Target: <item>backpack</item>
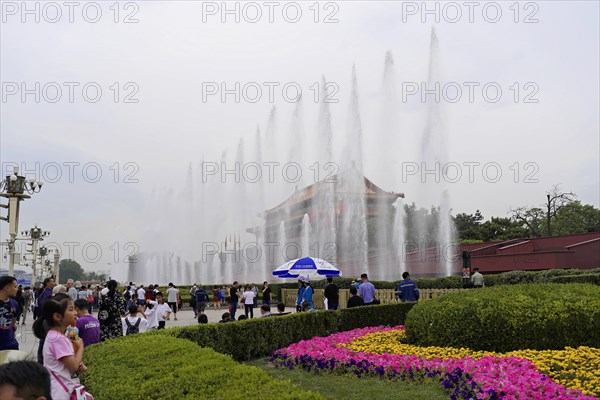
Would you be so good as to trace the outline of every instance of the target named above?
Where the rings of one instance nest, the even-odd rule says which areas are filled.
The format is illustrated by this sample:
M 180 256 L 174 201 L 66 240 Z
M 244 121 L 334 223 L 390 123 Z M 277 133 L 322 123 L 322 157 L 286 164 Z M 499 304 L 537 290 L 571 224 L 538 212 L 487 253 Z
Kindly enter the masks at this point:
M 131 292 L 130 294 L 129 290 L 126 290 L 123 295 L 123 298 L 127 301 L 131 300 Z
M 135 333 L 139 333 L 139 326 L 141 322 L 141 318 L 138 318 L 136 323 L 133 325 L 130 323 L 128 318 L 125 319 L 125 320 L 127 327 L 126 331 L 126 335 L 135 334 Z

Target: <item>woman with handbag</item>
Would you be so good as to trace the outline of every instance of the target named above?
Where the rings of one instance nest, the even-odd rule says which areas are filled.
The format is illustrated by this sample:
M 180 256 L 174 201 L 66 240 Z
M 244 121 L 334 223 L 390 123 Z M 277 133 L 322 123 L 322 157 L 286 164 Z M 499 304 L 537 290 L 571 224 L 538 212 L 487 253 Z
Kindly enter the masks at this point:
M 123 332 L 121 318 L 125 313 L 125 303 L 121 294 L 116 291 L 117 283 L 115 280 L 110 280 L 107 285 L 108 291 L 103 297 L 98 315 L 98 320 L 100 321 L 101 335 L 100 341 L 123 336 Z

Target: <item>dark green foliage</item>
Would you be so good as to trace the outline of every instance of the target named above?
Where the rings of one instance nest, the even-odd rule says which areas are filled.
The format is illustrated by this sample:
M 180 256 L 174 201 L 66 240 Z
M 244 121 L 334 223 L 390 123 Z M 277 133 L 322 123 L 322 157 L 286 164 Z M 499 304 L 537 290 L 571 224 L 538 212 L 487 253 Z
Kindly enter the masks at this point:
M 448 276 L 450 277 L 436 278 L 431 278 L 415 279 L 418 288 L 423 289 L 438 289 L 463 288 L 463 280 L 462 276 Z
M 360 307 L 339 310 L 338 332 L 345 331 L 369 326 L 390 325 L 388 326 L 402 325 L 405 323 L 407 315 L 410 310 L 416 303 L 399 303 L 397 304 L 391 304 L 374 306 Z
M 335 311 L 319 311 L 303 313 L 296 313 L 285 316 L 259 318 L 236 322 L 211 324 L 169 329 L 160 332 L 162 334 L 174 336 L 192 341 L 203 347 L 209 347 L 218 352 L 231 355 L 235 360 L 246 360 L 270 355 L 273 351 L 304 339 L 310 339 L 315 336 L 327 336 L 336 332 L 367 326 L 394 325 L 403 324 L 408 312 L 416 303 L 401 303 L 400 304 L 360 307 Z
M 549 282 L 554 283 L 590 283 L 596 285 L 600 285 L 600 272 L 595 274 L 587 274 L 573 275 L 557 276 L 549 278 Z
M 549 269 L 551 270 L 535 271 L 512 271 L 503 273 L 495 276 L 495 284 L 504 285 L 530 283 L 545 283 L 554 282 L 553 277 L 564 276 L 572 276 L 584 274 L 595 274 L 600 273 L 600 269 L 587 270 L 573 269 Z M 485 276 L 487 286 L 488 283 L 488 275 Z
M 526 284 L 522 285 L 505 285 L 450 294 L 428 301 L 418 303 L 409 313 L 406 320 L 407 340 L 412 343 L 424 346 L 466 347 L 476 350 L 498 351 L 502 352 L 520 349 L 561 349 L 567 346 L 575 347 L 583 345 L 594 347 L 600 347 L 600 287 L 591 285 L 577 284 Z
M 112 340 L 87 347 L 85 351 L 85 362 L 88 367 L 87 373 L 81 376 L 82 382 L 96 400 L 131 399 L 237 399 L 241 400 L 254 399 L 323 399 L 320 394 L 297 389 L 288 381 L 274 379 L 258 368 L 243 365 L 233 361 L 230 357 L 206 348 L 202 348 L 191 342 L 156 333 L 139 334 Z

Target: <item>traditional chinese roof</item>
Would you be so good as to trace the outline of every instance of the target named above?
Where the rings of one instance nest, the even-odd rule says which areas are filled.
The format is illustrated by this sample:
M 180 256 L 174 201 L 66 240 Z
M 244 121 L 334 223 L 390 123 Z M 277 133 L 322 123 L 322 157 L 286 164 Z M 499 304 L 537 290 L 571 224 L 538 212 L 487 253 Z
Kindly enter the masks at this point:
M 344 173 L 340 173 L 301 189 L 297 189 L 291 196 L 280 204 L 272 208 L 265 211 L 265 216 L 282 210 L 289 209 L 302 203 L 307 202 L 315 197 L 320 193 L 326 194 L 330 193 L 338 195 L 356 196 L 363 195 L 367 201 L 372 200 L 387 200 L 392 202 L 399 198 L 405 198 L 403 193 L 386 192 L 364 176 L 356 175 L 359 172 L 355 170 L 350 170 Z M 354 184 L 347 184 L 350 179 L 357 179 L 363 181 L 362 190 L 358 190 L 358 185 Z

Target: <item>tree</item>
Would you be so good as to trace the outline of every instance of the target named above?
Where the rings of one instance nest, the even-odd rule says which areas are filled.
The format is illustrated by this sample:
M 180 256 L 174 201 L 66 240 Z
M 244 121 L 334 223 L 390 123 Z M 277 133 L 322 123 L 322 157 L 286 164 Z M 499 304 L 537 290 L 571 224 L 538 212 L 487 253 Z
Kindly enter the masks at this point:
M 511 209 L 510 212 L 512 214 L 511 218 L 515 221 L 521 224 L 521 226 L 525 227 L 527 232 L 527 237 L 543 237 L 543 231 L 542 231 L 544 223 L 545 213 L 541 208 L 535 207 L 530 208 L 524 207 L 520 207 L 515 209 Z
M 461 240 L 482 240 L 481 227 L 481 222 L 484 218 L 478 209 L 475 214 L 458 213 L 455 218 L 454 216 L 454 221 L 458 237 Z
M 595 231 L 600 231 L 600 210 L 597 209 L 590 205 L 582 205 L 576 198 L 576 194 L 569 192 L 562 192 L 559 185 L 555 185 L 546 195 L 546 201 L 543 208 L 535 207 L 530 208 L 522 207 L 510 210 L 512 220 L 522 223 L 524 227 L 526 227 L 531 236 L 537 237 L 541 237 L 544 233 L 549 236 L 556 234 L 561 235 Z
M 557 211 L 553 220 L 552 221 L 552 232 L 557 235 L 565 235 L 584 232 L 593 232 L 600 231 L 600 210 L 590 205 L 584 205 L 579 201 L 577 200 L 563 206 Z
M 500 217 L 492 217 L 489 221 L 485 221 L 481 226 L 480 230 L 483 242 L 487 242 L 497 240 L 507 240 L 526 237 L 530 236 L 527 228 L 523 226 L 523 224 L 510 218 Z
M 60 271 L 59 282 L 66 282 L 67 279 L 80 280 L 85 280 L 85 273 L 83 269 L 79 263 L 71 259 L 64 259 L 59 262 Z
M 548 236 L 552 236 L 552 218 L 556 218 L 557 214 L 562 208 L 566 206 L 572 202 L 576 199 L 576 195 L 571 192 L 566 193 L 560 191 L 560 185 L 554 185 L 551 191 L 547 193 L 547 200 L 545 204 L 546 208 L 546 228 Z

